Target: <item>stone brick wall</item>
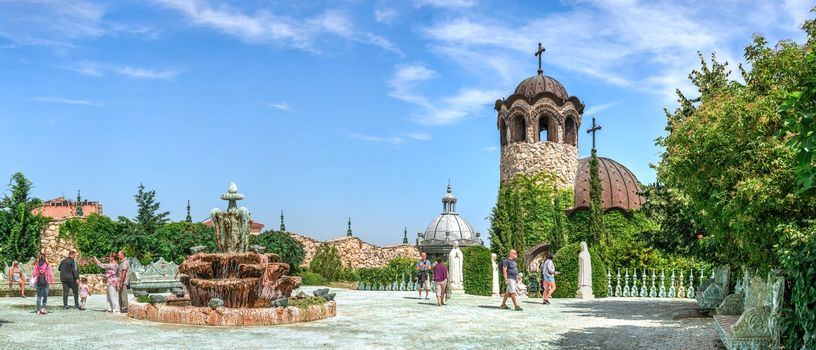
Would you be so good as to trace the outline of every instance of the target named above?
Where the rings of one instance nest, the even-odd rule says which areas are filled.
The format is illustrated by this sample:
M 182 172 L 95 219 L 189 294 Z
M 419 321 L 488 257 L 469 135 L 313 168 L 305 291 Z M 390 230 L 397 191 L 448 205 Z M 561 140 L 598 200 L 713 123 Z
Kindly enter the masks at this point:
M 346 267 L 361 268 L 380 267 L 384 266 L 395 257 L 402 256 L 418 259 L 420 255 L 418 250 L 415 246 L 407 244 L 380 247 L 366 242 L 356 237 L 344 237 L 332 240 L 322 242 L 309 237 L 293 233 L 289 233 L 303 245 L 306 253 L 303 266 L 308 266 L 314 256 L 315 252 L 320 245 L 326 244 L 334 246 L 338 251 L 341 257 L 341 260 Z
M 41 253 L 45 254 L 47 261 L 56 267 L 64 257 L 67 257 L 69 252 L 77 250 L 73 242 L 69 239 L 62 239 L 58 240 L 59 230 L 60 225 L 70 218 L 63 218 L 50 221 L 46 226 L 40 236 L 40 249 Z
M 578 152 L 577 147 L 568 144 L 552 142 L 516 142 L 503 146 L 501 151 L 500 178 L 502 182 L 507 181 L 517 174 L 534 175 L 545 171 L 555 174 L 558 178 L 557 186 L 563 189 L 573 189 L 578 166 Z

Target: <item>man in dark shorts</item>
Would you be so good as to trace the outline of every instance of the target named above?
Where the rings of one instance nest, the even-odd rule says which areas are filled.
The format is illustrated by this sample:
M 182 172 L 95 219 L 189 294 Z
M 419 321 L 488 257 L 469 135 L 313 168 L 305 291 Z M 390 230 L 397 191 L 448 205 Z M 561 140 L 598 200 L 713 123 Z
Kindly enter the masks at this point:
M 430 289 L 429 272 L 431 269 L 431 264 L 427 257 L 427 253 L 422 251 L 421 255 L 421 259 L 417 262 L 416 268 L 418 271 L 418 286 L 419 298 L 422 299 L 422 291 L 424 286 L 425 292 L 425 300 L 429 299 L 428 297 Z
M 68 256 L 61 261 L 58 267 L 63 290 L 63 309 L 69 309 L 68 302 L 68 294 L 69 290 L 73 293 L 74 301 L 74 307 L 80 309 L 78 288 L 79 276 L 75 259 L 76 253 L 72 250 Z

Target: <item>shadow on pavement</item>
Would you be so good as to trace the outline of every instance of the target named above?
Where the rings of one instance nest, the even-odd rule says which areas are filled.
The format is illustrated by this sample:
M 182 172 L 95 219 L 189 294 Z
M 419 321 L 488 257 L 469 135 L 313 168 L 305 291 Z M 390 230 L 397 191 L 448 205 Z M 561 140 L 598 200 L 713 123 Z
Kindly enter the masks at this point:
M 662 349 L 685 350 L 725 350 L 726 348 L 719 339 L 710 326 L 661 326 L 649 327 L 624 325 L 609 327 L 590 327 L 572 331 L 562 334 L 560 339 L 553 344 L 559 349 Z

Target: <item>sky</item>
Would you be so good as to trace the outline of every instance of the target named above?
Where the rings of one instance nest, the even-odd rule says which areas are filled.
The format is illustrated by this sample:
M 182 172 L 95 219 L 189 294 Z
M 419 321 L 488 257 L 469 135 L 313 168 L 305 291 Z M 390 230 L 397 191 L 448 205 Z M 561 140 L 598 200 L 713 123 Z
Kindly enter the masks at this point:
M 356 236 L 379 245 L 398 244 L 406 227 L 411 243 L 442 210 L 441 199 L 449 179 L 459 200 L 457 210 L 486 239 L 499 184 L 499 139 L 494 102 L 511 94 L 518 82 L 537 73 L 537 42 L 544 44 L 543 70 L 585 103 L 584 127 L 594 114 L 603 128 L 597 137 L 599 155 L 612 158 L 629 167 L 643 184 L 656 179 L 650 163 L 657 163 L 661 151 L 654 140 L 665 133 L 665 108 L 674 109 L 677 88 L 692 97 L 696 93 L 686 77 L 700 62 L 697 52 L 728 61 L 735 73 L 745 47 L 758 32 L 774 43 L 783 39 L 803 42 L 802 23 L 810 17 L 815 0 L 757 1 L 495 1 L 467 0 L 349 1 L 268 1 L 158 0 L 150 1 L 0 0 L 0 173 L 0 180 L 20 170 L 34 183 L 33 195 L 43 199 L 83 194 L 83 198 L 102 202 L 105 215 L 135 217 L 134 195 L 140 182 L 155 193 L 173 220 L 183 220 L 188 199 L 195 219 L 206 220 L 210 209 L 227 205 L 218 198 L 234 180 L 255 220 L 277 229 L 281 210 L 285 211 L 287 229 L 323 240 L 344 236 L 349 216 Z M 589 156 L 590 138 L 582 131 L 579 137 L 579 157 Z

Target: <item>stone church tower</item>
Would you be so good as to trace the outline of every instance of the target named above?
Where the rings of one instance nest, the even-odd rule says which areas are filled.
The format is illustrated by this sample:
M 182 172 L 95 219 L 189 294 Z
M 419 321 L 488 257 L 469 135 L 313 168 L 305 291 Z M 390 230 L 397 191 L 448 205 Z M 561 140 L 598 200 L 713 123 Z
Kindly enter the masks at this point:
M 500 181 L 506 182 L 518 174 L 532 175 L 547 171 L 557 176 L 557 186 L 562 189 L 573 188 L 579 164 L 577 146 L 584 105 L 577 97 L 569 95 L 563 85 L 552 77 L 544 75 L 541 66 L 541 56 L 544 50 L 539 43 L 539 49 L 536 53 L 539 59 L 538 74 L 522 81 L 511 95 L 505 99 L 496 101 L 494 109 L 498 112 L 497 125 L 500 135 L 501 152 L 500 169 Z

